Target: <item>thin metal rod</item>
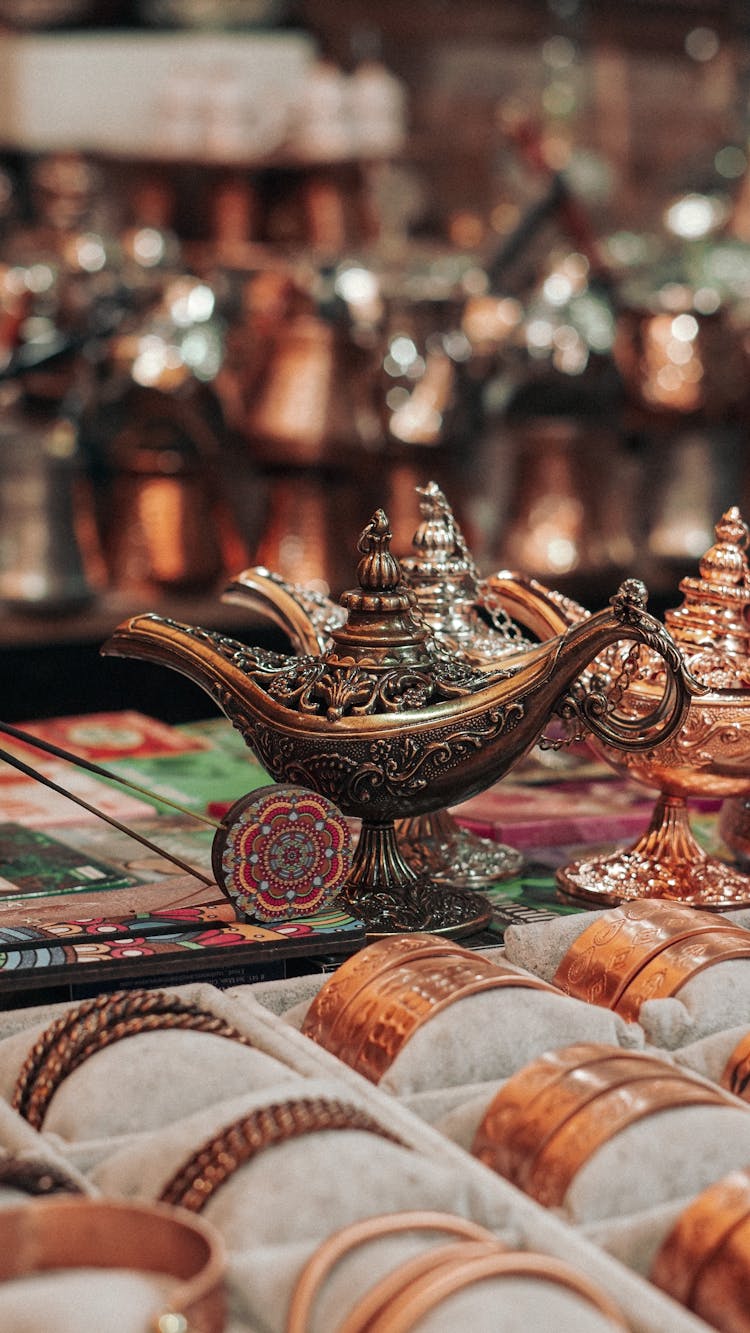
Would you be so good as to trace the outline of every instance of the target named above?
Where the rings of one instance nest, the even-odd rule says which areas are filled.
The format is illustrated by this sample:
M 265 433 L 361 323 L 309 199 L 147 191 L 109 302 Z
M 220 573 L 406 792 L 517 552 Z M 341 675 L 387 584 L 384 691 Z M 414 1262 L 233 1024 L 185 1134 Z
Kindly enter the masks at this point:
M 220 822 L 210 817 L 191 810 L 166 797 L 161 796 L 138 784 L 107 769 L 50 742 L 45 741 L 9 723 L 0 721 L 0 733 L 17 739 L 55 757 L 60 758 L 88 771 L 117 783 L 151 799 L 166 805 L 191 818 L 217 829 L 223 826 Z
M 0 748 L 0 759 L 59 794 L 74 802 L 90 813 L 134 839 L 142 845 L 199 879 L 207 885 L 215 887 L 215 881 L 200 870 L 161 848 L 142 835 L 90 804 L 82 798 L 67 790 L 42 773 L 4 749 Z

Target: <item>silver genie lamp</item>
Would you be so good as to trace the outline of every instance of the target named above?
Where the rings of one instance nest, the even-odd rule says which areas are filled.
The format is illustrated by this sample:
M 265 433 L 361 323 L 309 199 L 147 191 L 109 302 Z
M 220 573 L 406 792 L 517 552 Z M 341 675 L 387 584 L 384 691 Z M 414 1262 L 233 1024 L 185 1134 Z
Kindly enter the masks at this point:
M 447 890 L 408 865 L 398 847 L 394 821 L 445 809 L 497 782 L 537 741 L 554 713 L 571 714 L 609 745 L 633 751 L 651 747 L 679 727 L 693 688 L 681 656 L 665 628 L 645 610 L 645 587 L 628 579 L 603 610 L 545 642 L 507 655 L 496 667 L 480 670 L 439 642 L 429 628 L 390 548 L 391 534 L 386 513 L 377 510 L 359 538 L 358 587 L 341 595 L 346 622 L 331 632 L 331 645 L 324 653 L 288 656 L 249 646 L 206 630 L 145 613 L 125 620 L 102 646 L 102 652 L 160 663 L 182 673 L 204 689 L 235 726 L 274 780 L 306 786 L 333 801 L 345 815 L 361 819 L 361 833 L 341 899 L 373 935 L 416 930 L 453 933 L 474 929 L 487 917 L 487 902 L 473 892 Z M 607 646 L 625 639 L 646 644 L 664 660 L 664 689 L 645 717 L 621 717 L 603 692 L 580 685 L 581 677 Z

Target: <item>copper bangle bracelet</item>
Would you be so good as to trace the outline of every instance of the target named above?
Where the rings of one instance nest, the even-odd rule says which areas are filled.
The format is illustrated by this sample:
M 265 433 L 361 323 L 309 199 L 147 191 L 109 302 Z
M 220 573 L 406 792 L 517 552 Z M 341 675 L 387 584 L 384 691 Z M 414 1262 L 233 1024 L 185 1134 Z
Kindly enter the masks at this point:
M 730 1233 L 750 1216 L 750 1174 L 746 1169 L 732 1172 L 707 1188 L 686 1207 L 663 1241 L 652 1263 L 649 1279 L 680 1303 L 692 1310 L 696 1288 L 703 1273 L 708 1269 Z
M 172 994 L 156 991 L 125 991 L 88 1000 L 65 1013 L 51 1024 L 33 1045 L 19 1073 L 10 1104 L 36 1129 L 40 1129 L 55 1091 L 67 1076 L 97 1051 L 127 1037 L 150 1031 L 169 1029 L 200 1031 L 232 1040 L 251 1047 L 255 1044 L 244 1034 L 218 1016 Z
M 450 1297 L 471 1285 L 496 1277 L 530 1277 L 537 1280 L 546 1280 L 569 1289 L 595 1307 L 619 1329 L 628 1329 L 621 1313 L 611 1300 L 588 1280 L 564 1263 L 549 1256 L 497 1250 L 488 1252 L 480 1245 L 468 1242 L 465 1248 L 465 1257 L 426 1273 L 398 1295 L 369 1325 L 367 1333 L 410 1333 L 424 1317 Z
M 332 1130 L 358 1130 L 374 1134 L 400 1146 L 407 1146 L 398 1137 L 368 1113 L 355 1105 L 324 1097 L 299 1097 L 261 1107 L 218 1132 L 192 1153 L 162 1189 L 159 1201 L 199 1212 L 218 1189 L 232 1174 L 262 1151 L 306 1134 Z
M 495 1141 L 493 1159 L 495 1169 L 526 1191 L 538 1155 L 544 1148 L 550 1137 L 560 1131 L 570 1118 L 581 1114 L 590 1102 L 617 1089 L 652 1080 L 659 1075 L 656 1070 L 638 1062 L 616 1058 L 572 1071 L 537 1096 L 522 1117 L 500 1142 Z M 663 1064 L 660 1073 L 665 1073 Z
M 627 1020 L 636 1021 L 643 1003 L 650 999 L 675 996 L 683 986 L 701 971 L 720 962 L 738 959 L 750 959 L 750 931 L 730 927 L 692 939 L 688 938 L 668 945 L 655 957 L 650 960 L 625 988 L 616 1006 L 616 1012 Z
M 331 1049 L 335 1030 L 351 1000 L 378 975 L 417 957 L 457 954 L 472 956 L 467 949 L 444 937 L 422 933 L 382 936 L 345 960 L 325 982 L 309 1006 L 301 1030 L 307 1036 Z
M 710 1261 L 702 1267 L 696 1278 L 692 1294 L 692 1308 L 697 1315 L 727 1333 L 750 1333 L 750 1309 L 748 1305 L 748 1281 L 750 1277 L 750 1215 L 747 1215 L 728 1230 Z
M 490 1103 L 475 1134 L 471 1153 L 545 1205 L 560 1206 L 576 1173 L 591 1156 L 610 1139 L 636 1121 L 660 1110 L 695 1104 L 731 1105 L 731 1098 L 721 1089 L 657 1058 L 604 1045 L 582 1043 L 542 1056 L 510 1078 Z
M 721 1086 L 744 1100 L 750 1100 L 750 1030 L 740 1040 L 731 1053 L 719 1080 Z
M 656 1073 L 664 1070 L 665 1062 L 660 1058 L 602 1043 L 576 1043 L 570 1046 L 547 1052 L 533 1060 L 514 1074 L 505 1082 L 488 1107 L 477 1131 L 472 1152 L 477 1155 L 486 1148 L 493 1153 L 501 1147 L 535 1106 L 537 1097 L 548 1089 L 556 1087 L 568 1074 L 617 1059 L 625 1058 L 636 1068 L 653 1069 Z
M 638 899 L 603 913 L 576 938 L 561 961 L 552 982 L 565 993 L 606 1008 L 613 1008 L 625 985 L 646 962 L 674 939 L 730 925 L 728 918 L 704 911 L 660 900 Z
M 331 1271 L 346 1255 L 359 1246 L 378 1239 L 407 1232 L 433 1232 L 459 1237 L 465 1240 L 494 1241 L 498 1244 L 492 1232 L 461 1216 L 425 1210 L 379 1215 L 354 1222 L 331 1235 L 316 1249 L 297 1279 L 287 1314 L 285 1333 L 308 1333 L 310 1312 L 318 1292 Z
M 658 960 L 669 950 L 676 950 L 683 941 L 688 950 L 693 939 L 709 935 L 711 942 L 729 936 L 740 944 L 744 939 L 750 947 L 750 933 L 727 918 L 686 906 L 647 899 L 620 905 L 583 930 L 562 959 L 553 980 L 554 985 L 573 997 L 616 1011 L 630 1020 L 637 1020 L 640 1001 L 635 998 L 641 991 L 633 989 L 642 973 L 650 968 L 649 977 L 658 971 Z M 658 994 L 674 994 L 674 990 L 661 989 Z M 646 986 L 642 989 L 643 999 L 650 996 Z M 676 954 L 668 953 L 666 962 Z
M 92 1268 L 141 1271 L 173 1276 L 176 1280 L 165 1309 L 151 1321 L 153 1333 L 168 1333 L 180 1329 L 196 1333 L 220 1333 L 224 1326 L 224 1277 L 226 1262 L 221 1236 L 206 1224 L 157 1205 L 124 1204 L 92 1199 L 50 1199 L 0 1211 L 0 1280 L 7 1280 L 55 1270 Z
M 575 1176 L 584 1164 L 611 1139 L 638 1121 L 662 1111 L 697 1105 L 729 1106 L 721 1091 L 678 1076 L 665 1075 L 612 1089 L 587 1102 L 578 1113 L 549 1135 L 542 1149 L 537 1155 L 528 1174 L 526 1191 L 539 1202 L 551 1207 L 561 1205 Z
M 342 1060 L 372 1082 L 378 1082 L 418 1027 L 461 999 L 485 991 L 511 987 L 553 991 L 548 983 L 479 957 L 473 957 L 467 952 L 465 956 L 424 957 L 400 965 L 376 977 L 358 993 L 348 1007 L 345 1023 L 339 1025 L 337 1037 L 331 1049 L 325 1037 L 320 1041 Z

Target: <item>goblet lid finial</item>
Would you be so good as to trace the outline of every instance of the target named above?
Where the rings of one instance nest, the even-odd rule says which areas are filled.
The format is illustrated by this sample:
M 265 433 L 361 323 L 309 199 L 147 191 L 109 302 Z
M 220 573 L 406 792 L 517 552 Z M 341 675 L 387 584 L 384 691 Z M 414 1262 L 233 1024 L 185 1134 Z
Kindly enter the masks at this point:
M 705 554 L 698 564 L 702 580 L 713 588 L 729 585 L 739 589 L 750 599 L 750 583 L 746 552 L 750 532 L 737 507 L 733 506 L 724 513 L 715 527 L 717 541 Z
M 715 526 L 716 541 L 699 561 L 700 577 L 685 577 L 679 586 L 684 595 L 683 605 L 665 614 L 666 625 L 680 646 L 692 672 L 701 682 L 714 688 L 746 688 L 750 682 L 750 572 L 746 552 L 750 532 L 737 507 L 733 506 L 725 512 Z

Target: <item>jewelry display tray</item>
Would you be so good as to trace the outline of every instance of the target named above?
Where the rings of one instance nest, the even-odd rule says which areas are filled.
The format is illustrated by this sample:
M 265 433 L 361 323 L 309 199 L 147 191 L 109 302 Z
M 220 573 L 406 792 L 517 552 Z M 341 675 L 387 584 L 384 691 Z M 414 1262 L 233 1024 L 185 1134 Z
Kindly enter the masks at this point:
M 567 1260 L 615 1299 L 634 1333 L 704 1333 L 710 1327 L 678 1305 L 563 1218 L 541 1207 L 413 1112 L 402 1100 L 369 1082 L 299 1032 L 283 1015 L 299 1004 L 312 999 L 326 977 L 306 976 L 292 980 L 260 983 L 223 992 L 199 984 L 175 988 L 175 994 L 213 1008 L 227 1016 L 250 1038 L 255 1048 L 279 1061 L 317 1090 L 323 1084 L 364 1107 L 422 1159 L 453 1170 L 464 1186 L 464 1198 L 471 1200 L 470 1215 L 499 1234 L 511 1231 L 516 1246 Z M 0 1096 L 0 1149 L 21 1156 L 41 1156 L 73 1172 L 91 1193 L 101 1190 L 90 1183 L 100 1165 L 119 1145 L 119 1140 L 66 1142 L 56 1133 L 33 1130 Z M 18 1046 L 26 1032 L 38 1031 L 73 1006 L 57 1005 L 9 1010 L 0 1014 L 0 1075 L 6 1043 Z M 265 1321 L 245 1318 L 233 1321 L 227 1333 L 267 1333 Z M 243 1252 L 237 1237 L 227 1237 L 231 1250 Z M 503 956 L 501 948 L 485 951 L 493 958 Z

